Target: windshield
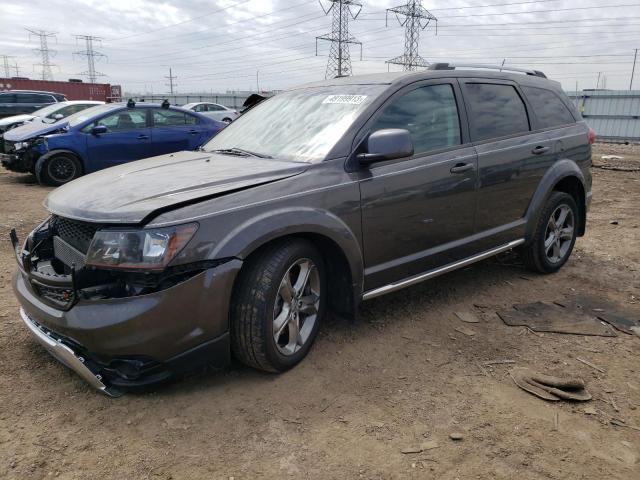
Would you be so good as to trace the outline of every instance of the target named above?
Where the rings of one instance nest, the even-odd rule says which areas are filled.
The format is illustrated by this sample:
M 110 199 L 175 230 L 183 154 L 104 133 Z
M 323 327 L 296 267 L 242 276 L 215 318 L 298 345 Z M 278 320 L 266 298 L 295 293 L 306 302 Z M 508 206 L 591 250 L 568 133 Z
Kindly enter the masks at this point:
M 387 86 L 383 85 L 343 85 L 302 89 L 282 93 L 261 103 L 240 117 L 220 132 L 204 146 L 204 151 L 229 150 L 250 152 L 260 156 L 312 163 L 322 161 L 358 116 Z
M 68 121 L 70 127 L 73 127 L 93 118 L 95 116 L 100 114 L 108 112 L 119 106 L 115 104 L 105 104 L 103 105 L 99 105 L 95 107 L 91 107 L 76 113 L 67 117 L 66 121 Z

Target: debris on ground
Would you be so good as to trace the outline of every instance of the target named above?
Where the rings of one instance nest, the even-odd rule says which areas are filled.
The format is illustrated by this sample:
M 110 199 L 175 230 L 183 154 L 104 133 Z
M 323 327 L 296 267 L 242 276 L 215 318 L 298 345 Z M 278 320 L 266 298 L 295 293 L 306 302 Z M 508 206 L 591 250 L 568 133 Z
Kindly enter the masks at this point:
M 455 328 L 454 329 L 454 330 L 467 336 L 473 336 L 477 333 L 475 331 L 471 329 L 464 326 L 460 326 Z
M 422 452 L 434 449 L 439 448 L 439 445 L 436 441 L 432 440 L 430 441 L 424 442 L 419 445 L 416 445 L 404 448 L 401 451 L 401 453 L 406 454 L 411 454 L 422 453 Z
M 455 312 L 456 317 L 457 317 L 462 321 L 468 323 L 479 323 L 479 320 L 477 316 L 470 312 Z
M 580 309 L 541 302 L 533 302 L 533 303 L 513 305 L 514 310 L 504 310 L 496 312 L 505 324 L 512 326 L 524 326 L 536 332 L 547 332 L 595 336 L 616 337 L 616 333 L 607 325 L 603 324 L 595 315 Z
M 563 378 L 537 373 L 529 369 L 523 368 L 516 368 L 511 371 L 510 375 L 516 385 L 526 391 L 543 399 L 551 401 L 567 400 L 578 401 L 586 401 L 591 400 L 592 396 L 586 389 L 584 381 L 578 378 Z
M 452 432 L 450 435 L 451 440 L 458 441 L 460 441 L 464 439 L 464 435 L 462 433 L 458 432 Z
M 634 334 L 633 328 L 640 328 L 640 317 L 624 309 L 620 305 L 612 303 L 604 299 L 585 295 L 577 295 L 569 298 L 565 301 L 555 303 L 561 306 L 577 310 L 581 310 L 587 315 L 594 316 L 603 321 L 609 324 L 617 330 L 631 335 Z

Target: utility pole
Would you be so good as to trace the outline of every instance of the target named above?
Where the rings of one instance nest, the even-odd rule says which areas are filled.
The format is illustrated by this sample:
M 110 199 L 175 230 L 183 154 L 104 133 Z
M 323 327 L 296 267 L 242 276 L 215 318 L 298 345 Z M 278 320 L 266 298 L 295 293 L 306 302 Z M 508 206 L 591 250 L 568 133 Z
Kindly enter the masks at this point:
M 14 66 L 10 68 L 14 69 L 16 78 L 17 77 L 20 77 L 20 70 L 17 61 L 15 61 L 14 64 Z
M 331 42 L 330 52 L 326 70 L 325 78 L 332 78 L 352 75 L 351 60 L 349 49 L 349 44 L 355 44 L 360 45 L 360 56 L 362 59 L 362 44 L 354 37 L 349 34 L 349 18 L 355 20 L 358 16 L 363 6 L 355 0 L 328 0 L 331 4 L 327 10 L 322 2 L 319 2 L 326 16 L 332 12 L 332 32 L 316 37 L 316 55 L 318 55 L 318 40 L 322 40 Z
M 636 47 L 635 52 L 634 59 L 631 77 L 629 90 L 632 90 L 635 72 L 637 57 L 638 53 L 638 49 Z
M 52 32 L 47 32 L 43 30 L 38 30 L 26 29 L 29 33 L 29 40 L 32 37 L 38 37 L 40 44 L 40 48 L 35 50 L 41 57 L 41 63 L 33 65 L 41 67 L 41 76 L 42 80 L 53 80 L 52 67 L 57 65 L 50 63 L 50 57 L 54 57 L 57 52 L 48 48 L 48 38 L 55 38 L 56 33 Z
M 3 62 L 4 74 L 5 78 L 9 78 L 10 76 L 10 69 L 9 60 L 10 58 L 14 58 L 13 56 L 1 55 L 0 54 L 0 58 L 2 58 Z
M 389 12 L 394 13 L 400 25 L 405 27 L 405 37 L 404 54 L 386 61 L 387 64 L 393 64 L 402 65 L 405 71 L 417 70 L 418 67 L 427 67 L 430 63 L 419 55 L 419 41 L 420 31 L 425 29 L 432 21 L 436 22 L 436 33 L 437 31 L 437 18 L 422 6 L 422 0 L 407 0 L 407 4 L 387 9 L 386 14 L 386 22 L 388 26 L 388 16 Z M 400 16 L 404 16 L 404 20 L 401 20 Z
M 259 70 L 257 70 L 256 73 L 256 81 L 257 93 L 260 93 L 259 80 Z
M 174 93 L 174 89 L 177 85 L 173 81 L 178 78 L 177 77 L 172 75 L 172 70 L 173 69 L 169 68 L 169 76 L 165 76 L 164 78 L 168 79 L 169 83 L 164 85 L 166 85 L 170 87 L 170 94 L 173 95 Z
M 599 88 L 601 75 L 602 75 L 602 72 L 598 72 L 597 84 L 596 85 L 596 91 Z
M 75 35 L 76 41 L 85 41 L 85 50 L 72 53 L 75 56 L 85 56 L 87 59 L 87 63 L 88 67 L 87 71 L 79 73 L 79 75 L 87 76 L 91 84 L 92 83 L 96 83 L 97 77 L 101 76 L 105 76 L 105 74 L 95 71 L 95 60 L 107 57 L 103 54 L 94 50 L 94 42 L 101 43 L 101 38 L 99 37 L 87 35 Z

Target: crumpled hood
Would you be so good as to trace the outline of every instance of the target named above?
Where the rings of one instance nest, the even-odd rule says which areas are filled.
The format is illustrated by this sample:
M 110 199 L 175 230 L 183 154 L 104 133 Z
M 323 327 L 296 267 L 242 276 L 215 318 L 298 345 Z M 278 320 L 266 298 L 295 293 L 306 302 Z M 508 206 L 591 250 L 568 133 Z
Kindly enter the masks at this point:
M 33 115 L 25 114 L 19 114 L 21 115 L 16 115 L 0 119 L 0 127 L 3 127 L 17 123 L 29 121 L 35 118 Z
M 308 164 L 251 157 L 232 156 L 197 151 L 193 152 L 182 152 L 150 158 L 103 170 L 80 178 L 60 187 L 49 194 L 44 203 L 45 208 L 53 214 L 82 221 L 132 224 L 139 223 L 154 213 L 197 201 L 279 180 L 299 174 L 308 169 Z
M 24 125 L 15 128 L 5 133 L 4 138 L 10 141 L 22 141 L 55 132 L 67 126 L 69 123 L 62 120 L 54 123 L 49 124 L 38 122 L 30 122 Z

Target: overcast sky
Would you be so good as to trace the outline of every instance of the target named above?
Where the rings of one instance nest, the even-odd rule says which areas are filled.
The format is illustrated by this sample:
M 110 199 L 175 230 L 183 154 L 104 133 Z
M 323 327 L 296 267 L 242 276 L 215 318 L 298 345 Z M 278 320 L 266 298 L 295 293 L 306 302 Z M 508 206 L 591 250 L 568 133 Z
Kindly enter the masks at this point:
M 0 54 L 13 55 L 22 75 L 37 79 L 39 58 L 33 49 L 39 46 L 25 28 L 40 29 L 57 33 L 49 43 L 57 53 L 52 59 L 54 80 L 65 80 L 87 70 L 86 59 L 72 54 L 84 48 L 84 43 L 77 44 L 74 35 L 94 35 L 104 38 L 95 48 L 107 56 L 95 65 L 105 83 L 121 84 L 127 92 L 162 93 L 169 91 L 164 77 L 172 66 L 179 93 L 255 89 L 258 80 L 261 89 L 279 89 L 324 78 L 329 47 L 328 42 L 320 42 L 318 56 L 315 56 L 315 37 L 331 31 L 331 16 L 325 16 L 317 0 L 41 0 L 19 1 L 6 0 L 0 20 Z M 640 0 L 611 0 L 607 6 L 596 0 L 425 0 L 422 4 L 438 18 L 438 33 L 431 25 L 421 33 L 420 52 L 426 60 L 484 63 L 531 66 L 562 82 L 565 89 L 594 88 L 600 71 L 608 89 L 628 89 L 635 48 L 640 48 Z M 353 74 L 387 71 L 386 59 L 402 54 L 404 47 L 404 30 L 392 15 L 386 28 L 384 9 L 401 4 L 404 0 L 363 0 L 360 15 L 350 24 L 351 34 L 363 43 L 362 60 L 358 46 L 351 45 Z M 638 66 L 635 87 L 640 90 L 640 70 Z M 0 77 L 5 74 L 0 61 Z

